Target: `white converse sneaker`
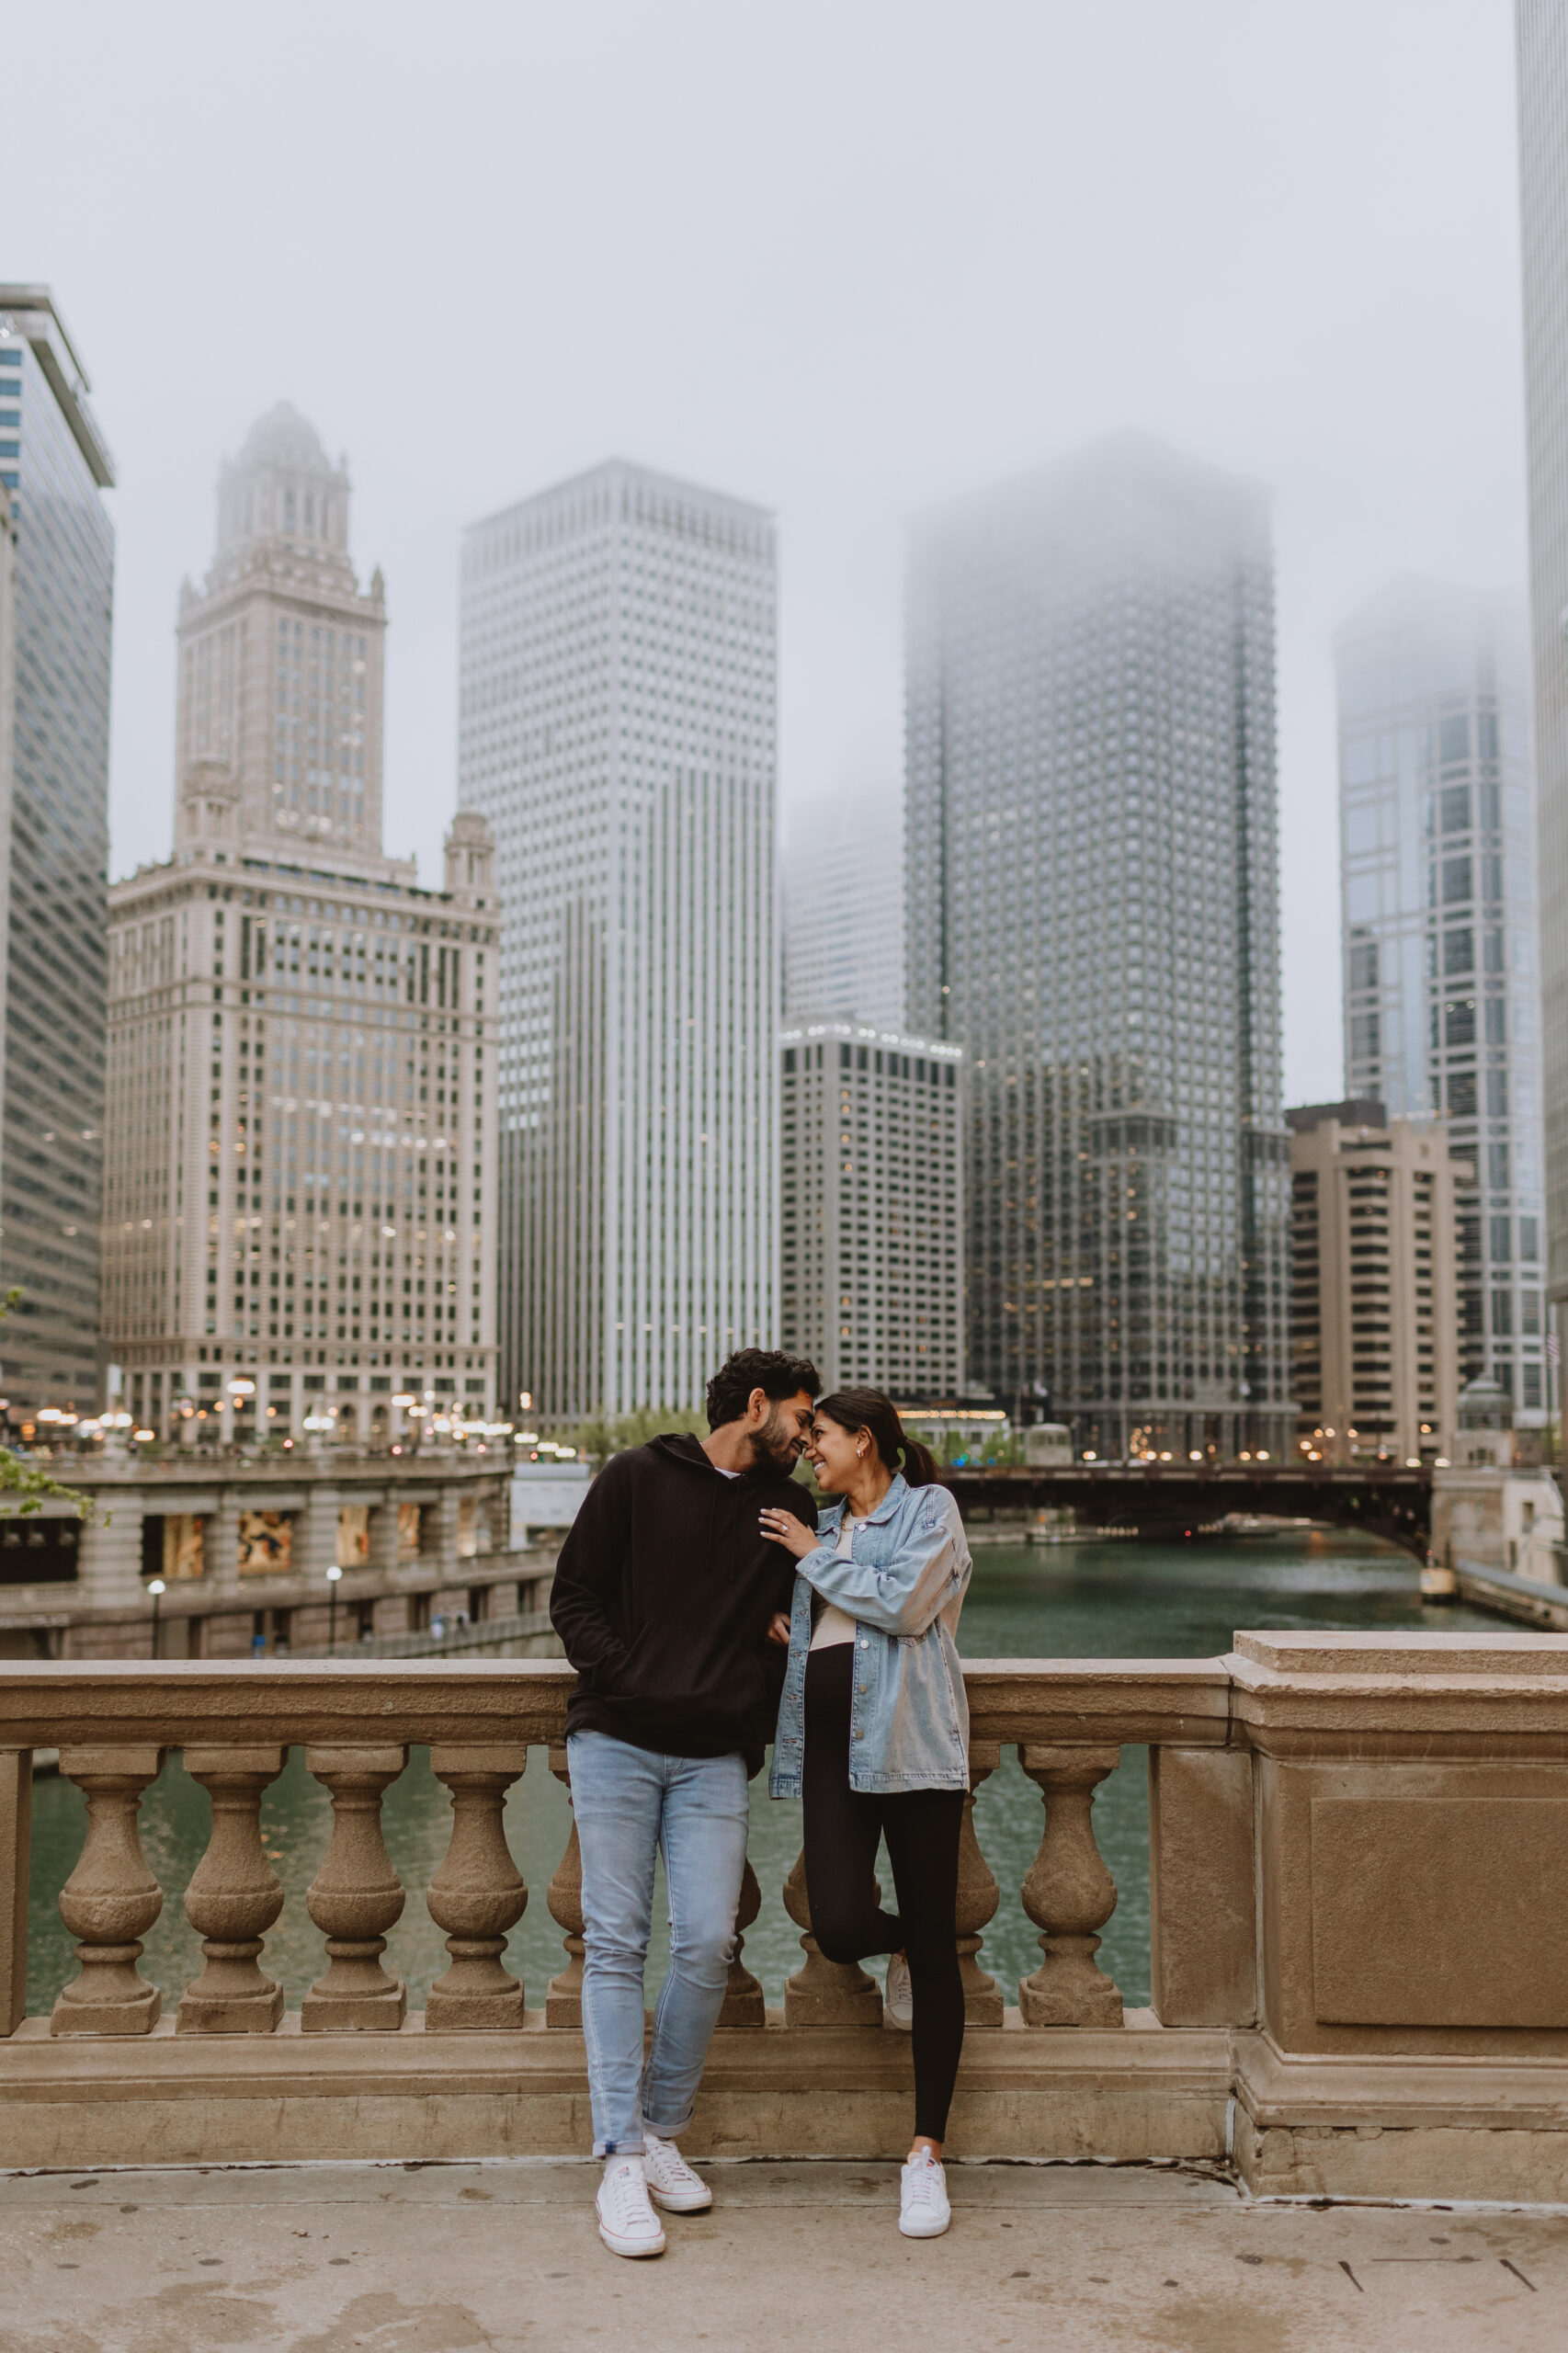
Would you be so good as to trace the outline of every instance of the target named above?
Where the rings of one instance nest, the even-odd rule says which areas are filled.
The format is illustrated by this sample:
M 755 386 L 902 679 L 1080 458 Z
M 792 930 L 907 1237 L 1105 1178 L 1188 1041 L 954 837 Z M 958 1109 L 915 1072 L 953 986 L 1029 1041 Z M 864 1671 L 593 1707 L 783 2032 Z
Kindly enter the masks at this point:
M 687 2213 L 707 2211 L 712 2204 L 712 2188 L 686 2163 L 675 2143 L 656 2136 L 644 2127 L 643 2172 L 650 2196 L 655 2204 L 669 2211 Z
M 907 1960 L 901 1954 L 895 1954 L 889 1960 L 884 1999 L 884 2018 L 889 2024 L 903 2030 L 910 2030 L 913 2023 L 913 1997 L 912 1978 Z
M 902 2167 L 900 2230 L 904 2236 L 927 2239 L 945 2234 L 952 2219 L 942 2165 L 926 2151 L 921 2151 Z
M 656 2256 L 664 2253 L 666 2244 L 664 2230 L 651 2205 L 641 2159 L 634 2154 L 608 2159 L 595 2203 L 600 2236 L 607 2247 L 620 2256 L 634 2257 Z

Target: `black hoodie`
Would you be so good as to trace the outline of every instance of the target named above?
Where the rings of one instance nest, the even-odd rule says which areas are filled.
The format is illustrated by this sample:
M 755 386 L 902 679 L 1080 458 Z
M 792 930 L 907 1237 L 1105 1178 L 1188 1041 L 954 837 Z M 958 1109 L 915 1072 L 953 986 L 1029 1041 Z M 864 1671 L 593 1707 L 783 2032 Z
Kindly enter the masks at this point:
M 694 1435 L 669 1434 L 612 1458 L 593 1482 L 562 1548 L 553 1580 L 550 1616 L 580 1679 L 568 1707 L 567 1732 L 598 1731 L 659 1753 L 696 1757 L 742 1752 L 755 1774 L 774 1727 L 784 1653 L 766 1641 L 771 1615 L 790 1607 L 795 1563 L 785 1549 L 761 1536 L 757 1518 L 764 1506 L 783 1507 L 812 1528 L 816 1518 L 809 1495 L 784 1472 L 770 1467 L 729 1478 L 715 1469 Z

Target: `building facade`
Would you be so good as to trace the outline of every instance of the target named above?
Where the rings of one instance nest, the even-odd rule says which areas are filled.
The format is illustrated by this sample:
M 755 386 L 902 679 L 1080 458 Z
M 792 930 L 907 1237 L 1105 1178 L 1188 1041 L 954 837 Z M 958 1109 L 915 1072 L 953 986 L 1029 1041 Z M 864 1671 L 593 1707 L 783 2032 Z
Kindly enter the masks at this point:
M 1452 1454 L 1459 1395 L 1459 1292 L 1455 1266 L 1456 1196 L 1469 1167 L 1452 1157 L 1445 1122 L 1387 1116 L 1381 1105 L 1362 1100 L 1290 1110 L 1292 1220 L 1290 1344 L 1299 1451 L 1340 1464 L 1387 1457 L 1403 1462 L 1434 1461 Z
M 1371 599 L 1337 635 L 1346 1081 L 1349 1093 L 1381 1098 L 1397 1118 L 1447 1117 L 1453 1147 L 1474 1171 L 1458 1210 L 1461 1383 L 1488 1370 L 1511 1395 L 1519 1427 L 1540 1427 L 1547 1416 L 1549 1370 L 1544 1359 L 1540 963 L 1527 627 L 1521 599 L 1419 581 L 1398 581 Z
M 910 1025 L 968 1051 L 967 1313 L 971 1375 L 1032 1418 L 1069 1421 L 1084 1450 L 1278 1451 L 1290 1433 L 1286 1368 L 1287 1153 L 1281 1106 L 1271 555 L 1261 492 L 1130 436 L 948 508 L 919 525 L 910 563 L 907 629 L 907 926 Z
M 826 1389 L 871 1384 L 905 1400 L 952 1396 L 964 1386 L 962 1049 L 825 1015 L 785 1026 L 780 1034 L 780 1346 L 816 1363 Z
M 0 480 L 9 492 L 14 530 L 14 678 L 10 711 L 5 1090 L 0 1110 L 0 1290 L 19 1287 L 24 1296 L 0 1329 L 0 1380 L 17 1415 L 50 1405 L 88 1411 L 97 1400 L 100 1373 L 100 1246 L 105 1068 L 108 743 L 114 538 L 102 494 L 114 483 L 113 463 L 87 402 L 88 379 L 46 286 L 0 285 Z
M 362 595 L 347 555 L 347 484 L 304 422 L 285 407 L 264 418 L 222 480 L 218 554 L 203 591 L 181 594 L 174 857 L 115 884 L 110 893 L 106 1320 L 129 1411 L 153 1432 L 240 1436 L 331 1425 L 339 1439 L 388 1438 L 432 1406 L 488 1419 L 494 1411 L 494 1247 L 498 912 L 490 835 L 476 815 L 459 814 L 448 839 L 443 889 L 420 889 L 414 866 L 381 855 L 382 600 L 379 575 Z
M 1548 1287 L 1561 1339 L 1568 1320 L 1562 1303 L 1568 1300 L 1568 287 L 1562 261 L 1568 236 L 1568 9 L 1562 0 L 1516 0 L 1521 203 L 1521 233 L 1534 721 L 1534 759 L 1539 798 L 1539 876 L 1544 1053 L 1544 1166 Z
M 777 1026 L 779 976 L 775 913 L 775 544 L 772 519 L 759 507 L 615 461 L 478 523 L 465 534 L 461 566 L 460 801 L 489 821 L 497 843 L 502 908 L 502 1249 L 498 1282 L 506 1394 L 546 1422 L 697 1403 L 714 1366 L 735 1347 L 771 1342 L 776 1324 Z
M 898 1030 L 904 1026 L 904 931 L 903 835 L 883 803 L 850 803 L 830 817 L 798 824 L 783 862 L 784 951 L 784 1006 L 786 1020 L 804 1019 L 828 1008 L 858 1017 L 879 1029 Z

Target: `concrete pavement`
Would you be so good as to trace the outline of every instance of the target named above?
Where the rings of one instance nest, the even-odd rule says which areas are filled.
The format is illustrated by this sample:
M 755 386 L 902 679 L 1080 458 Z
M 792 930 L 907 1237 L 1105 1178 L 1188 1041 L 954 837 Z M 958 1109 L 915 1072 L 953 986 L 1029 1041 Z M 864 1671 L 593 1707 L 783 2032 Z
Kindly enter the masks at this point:
M 1202 2166 L 998 2165 L 949 2167 L 955 2225 L 942 2241 L 912 2245 L 896 2234 L 896 2167 L 852 2162 L 714 2164 L 712 2215 L 668 2219 L 669 2253 L 657 2262 L 619 2262 L 599 2246 L 590 2211 L 596 2168 L 555 2158 L 415 2166 L 334 2165 L 0 2176 L 0 2353 L 493 2353 L 603 2344 L 607 2353 L 665 2353 L 709 2343 L 729 2353 L 851 2353 L 918 2346 L 1095 2353 L 1557 2353 L 1568 2337 L 1568 2212 L 1255 2204 Z

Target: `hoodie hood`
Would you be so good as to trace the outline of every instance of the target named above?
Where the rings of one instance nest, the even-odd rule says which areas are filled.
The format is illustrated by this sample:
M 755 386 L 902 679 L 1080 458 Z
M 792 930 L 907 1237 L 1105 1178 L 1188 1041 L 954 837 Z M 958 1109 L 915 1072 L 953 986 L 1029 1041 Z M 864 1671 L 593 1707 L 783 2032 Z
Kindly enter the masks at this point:
M 709 1459 L 699 1438 L 693 1433 L 674 1432 L 658 1435 L 649 1442 L 650 1449 L 666 1461 L 699 1470 L 716 1479 L 725 1480 L 727 1475 L 718 1471 Z M 791 1472 L 776 1465 L 756 1465 L 738 1474 L 743 1480 L 763 1478 L 790 1480 Z

